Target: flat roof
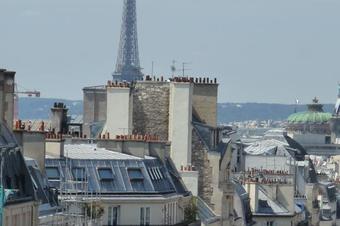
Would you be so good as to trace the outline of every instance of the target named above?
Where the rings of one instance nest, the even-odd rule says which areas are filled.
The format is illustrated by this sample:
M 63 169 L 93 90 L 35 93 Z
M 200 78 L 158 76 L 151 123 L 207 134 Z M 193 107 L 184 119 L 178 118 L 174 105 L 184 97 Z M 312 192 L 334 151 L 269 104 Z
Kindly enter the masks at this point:
M 65 144 L 64 149 L 64 156 L 68 158 L 75 159 L 86 159 L 107 160 L 141 160 L 142 158 L 122 153 L 118 152 L 116 152 L 103 148 L 99 148 L 94 144 Z M 59 158 L 57 157 L 47 156 L 47 158 Z M 153 157 L 147 156 L 146 157 L 146 158 L 151 159 L 153 159 Z

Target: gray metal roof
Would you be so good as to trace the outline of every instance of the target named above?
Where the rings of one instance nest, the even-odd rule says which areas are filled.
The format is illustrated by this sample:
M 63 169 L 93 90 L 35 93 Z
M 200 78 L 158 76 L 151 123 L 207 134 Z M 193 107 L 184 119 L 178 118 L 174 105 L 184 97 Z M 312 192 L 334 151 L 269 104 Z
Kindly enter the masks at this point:
M 165 164 L 160 160 L 153 158 L 140 158 L 119 153 L 108 153 L 104 150 L 99 150 L 103 153 L 96 156 L 96 152 L 89 154 L 86 153 L 81 156 L 80 150 L 82 145 L 76 150 L 77 154 L 73 154 L 72 157 L 57 159 L 50 158 L 46 160 L 46 171 L 50 184 L 54 187 L 63 191 L 80 193 L 85 192 L 107 194 L 155 194 L 174 193 L 187 194 L 188 192 L 183 183 L 171 160 L 167 159 Z M 110 157 L 104 159 L 104 153 Z
M 49 187 L 49 184 L 47 178 L 42 173 L 36 161 L 37 160 L 35 160 L 31 158 L 25 157 L 25 161 L 30 173 L 34 186 L 34 187 L 37 197 L 41 203 L 39 206 L 39 216 L 42 216 L 58 212 L 60 210 L 60 206 L 58 206 L 57 194 Z
M 263 140 L 257 141 L 252 144 L 243 150 L 248 154 L 251 155 L 270 155 L 287 156 L 288 154 L 287 150 L 285 149 L 286 143 L 277 140 L 271 139 L 269 140 Z
M 0 124 L 0 164 L 2 168 L 2 181 L 0 181 L 1 185 L 4 187 L 6 195 L 5 200 L 5 205 L 12 203 L 17 203 L 30 201 L 35 200 L 36 197 L 31 178 L 27 168 L 23 157 L 14 135 L 4 124 Z

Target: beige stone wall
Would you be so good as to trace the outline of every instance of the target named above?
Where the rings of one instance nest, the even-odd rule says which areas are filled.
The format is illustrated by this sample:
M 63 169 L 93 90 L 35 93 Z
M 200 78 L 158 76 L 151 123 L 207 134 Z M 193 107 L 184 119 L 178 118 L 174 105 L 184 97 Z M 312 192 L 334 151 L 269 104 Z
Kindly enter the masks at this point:
M 14 84 L 15 72 L 5 71 L 7 70 L 1 69 L 0 70 L 0 118 L 1 122 L 3 122 L 7 123 L 7 125 L 11 130 L 13 127 L 14 105 Z
M 149 134 L 161 136 L 160 137 L 161 140 L 168 140 L 169 109 L 169 83 L 166 82 L 142 81 L 136 84 L 133 93 L 133 123 L 134 133 L 139 134 Z
M 88 137 L 90 137 L 90 127 L 91 123 L 96 122 L 105 122 L 106 120 L 106 109 L 107 111 L 106 105 L 107 107 L 106 98 L 107 98 L 106 93 L 106 89 L 104 88 L 100 89 L 90 88 L 84 88 L 83 91 L 83 133 Z
M 192 135 L 193 135 L 192 142 L 192 167 L 199 172 L 198 183 L 198 196 L 205 202 L 213 209 L 214 209 L 214 205 L 212 202 L 213 191 L 214 189 L 212 185 L 213 179 L 213 170 L 211 165 L 210 164 L 209 160 L 208 151 L 204 145 L 200 140 L 200 139 L 195 130 L 193 130 Z
M 47 139 L 45 145 L 46 151 L 46 155 L 47 155 L 59 158 L 64 156 L 64 140 L 56 139 Z
M 14 204 L 6 206 L 4 209 L 3 221 L 3 225 L 8 226 L 34 226 L 38 225 L 38 204 L 32 201 L 33 202 L 27 202 L 18 204 Z
M 29 157 L 36 160 L 42 172 L 45 172 L 45 156 L 46 152 L 45 145 L 45 134 L 41 132 L 37 132 L 23 131 L 19 130 L 21 131 L 14 131 L 14 133 L 18 141 L 24 156 Z
M 217 102 L 218 88 L 218 84 L 199 84 L 195 83 L 194 85 L 193 94 L 193 107 L 196 112 L 199 116 L 201 120 L 202 120 L 207 124 L 214 127 L 217 125 Z

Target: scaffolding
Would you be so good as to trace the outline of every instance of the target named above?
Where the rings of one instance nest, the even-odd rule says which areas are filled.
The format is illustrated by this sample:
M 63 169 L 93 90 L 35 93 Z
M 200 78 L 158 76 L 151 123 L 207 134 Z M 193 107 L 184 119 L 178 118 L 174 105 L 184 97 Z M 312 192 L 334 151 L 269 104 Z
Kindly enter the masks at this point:
M 67 156 L 65 159 L 64 171 L 63 169 L 62 173 L 65 174 L 61 176 L 59 189 L 58 194 L 59 205 L 61 206 L 61 211 L 56 211 L 49 223 L 43 225 L 56 226 L 66 226 L 73 225 L 92 226 L 103 225 L 97 214 L 97 204 L 101 202 L 101 197 L 99 193 L 90 191 L 89 186 L 89 175 L 86 171 L 86 167 L 74 166 Z M 72 171 L 76 168 L 81 168 L 85 171 L 80 175 L 74 175 Z M 71 180 L 67 178 L 74 178 Z

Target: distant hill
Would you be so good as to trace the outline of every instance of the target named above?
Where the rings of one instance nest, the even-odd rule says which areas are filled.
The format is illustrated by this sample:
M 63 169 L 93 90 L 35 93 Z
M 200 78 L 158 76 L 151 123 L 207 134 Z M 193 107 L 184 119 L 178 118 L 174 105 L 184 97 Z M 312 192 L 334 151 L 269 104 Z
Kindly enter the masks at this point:
M 287 119 L 288 116 L 294 112 L 295 105 L 278 104 L 254 103 L 220 103 L 218 106 L 218 122 L 225 123 L 236 121 L 259 120 L 282 120 Z M 71 100 L 48 98 L 35 98 L 23 97 L 19 99 L 19 117 L 22 119 L 45 119 L 49 118 L 50 112 L 50 108 L 53 106 L 54 102 L 64 102 L 69 109 L 69 114 L 74 116 L 82 114 L 83 108 L 83 102 L 79 100 Z M 332 112 L 334 105 L 332 104 L 326 104 L 323 109 L 328 112 Z M 299 105 L 297 109 L 299 111 L 306 111 L 306 105 Z
M 236 121 L 261 120 L 283 120 L 287 119 L 290 114 L 294 113 L 296 105 L 278 104 L 254 103 L 219 103 L 218 106 L 218 123 L 224 123 Z M 324 111 L 332 112 L 335 104 L 324 104 Z M 307 109 L 306 105 L 297 105 L 297 111 L 306 111 Z
M 69 114 L 72 115 L 82 115 L 83 109 L 83 102 L 78 100 L 67 100 L 63 99 L 45 98 L 39 98 L 21 97 L 23 98 L 19 98 L 19 118 L 22 119 L 48 119 L 50 115 L 50 110 L 54 103 L 57 102 L 63 102 L 69 109 Z

